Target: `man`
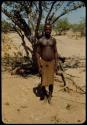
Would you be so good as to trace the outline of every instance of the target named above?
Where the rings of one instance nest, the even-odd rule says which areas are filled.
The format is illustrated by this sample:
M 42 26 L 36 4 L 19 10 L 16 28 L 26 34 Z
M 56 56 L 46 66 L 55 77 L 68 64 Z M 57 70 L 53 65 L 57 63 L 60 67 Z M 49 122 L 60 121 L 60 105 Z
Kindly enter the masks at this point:
M 54 74 L 57 70 L 57 61 L 58 57 L 56 45 L 56 39 L 51 36 L 52 27 L 51 24 L 49 24 L 47 23 L 44 28 L 45 30 L 44 29 L 45 33 L 44 36 L 41 37 L 38 42 L 37 47 L 37 51 L 36 55 L 37 57 L 38 69 L 41 76 L 41 82 L 42 90 L 44 94 L 43 95 L 40 99 L 42 100 L 46 97 L 47 97 L 49 101 L 50 101 L 50 100 L 52 96 L 53 90 L 54 78 Z M 46 89 L 47 85 L 49 89 L 49 92 L 47 93 Z

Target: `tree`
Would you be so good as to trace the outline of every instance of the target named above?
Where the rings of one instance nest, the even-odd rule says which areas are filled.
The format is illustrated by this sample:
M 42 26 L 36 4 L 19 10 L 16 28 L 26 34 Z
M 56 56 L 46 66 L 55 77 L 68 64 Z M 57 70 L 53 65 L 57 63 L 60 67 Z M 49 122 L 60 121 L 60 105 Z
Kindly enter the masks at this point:
M 59 32 L 60 35 L 64 30 L 65 33 L 65 31 L 70 29 L 70 24 L 67 18 L 62 18 L 64 19 L 59 19 L 59 20 L 56 24 L 54 28 L 54 29 L 56 32 L 57 34 Z
M 4 1 L 2 5 L 2 11 L 12 22 L 14 28 L 22 39 L 23 35 L 22 33 L 24 33 L 24 37 L 25 35 L 26 37 L 32 45 L 32 50 L 33 50 L 32 54 L 33 62 L 36 64 L 35 62 L 36 60 L 35 56 L 36 46 L 37 39 L 40 38 L 39 31 L 41 24 L 45 24 L 49 21 L 52 25 L 54 25 L 58 19 L 72 11 L 76 10 L 77 9 L 85 6 L 83 2 L 79 1 L 15 1 L 17 2 L 9 1 Z M 62 10 L 60 14 L 54 19 L 56 12 L 60 11 L 61 7 L 62 9 Z M 31 35 L 33 34 L 34 35 L 34 39 L 31 39 Z M 31 50 L 26 47 L 24 48 L 29 50 L 27 51 L 30 51 Z M 44 27 L 42 32 L 43 33 L 44 31 Z M 44 17 L 44 21 L 43 23 L 43 19 Z
M 81 36 L 84 36 L 85 34 L 85 30 L 86 26 L 85 21 L 84 19 L 80 19 L 82 20 L 77 24 L 72 24 L 71 27 L 74 33 L 75 32 L 81 32 Z
M 81 31 L 81 36 L 85 36 L 86 34 L 86 27 L 85 20 L 83 18 L 80 22 L 79 27 L 80 33 Z

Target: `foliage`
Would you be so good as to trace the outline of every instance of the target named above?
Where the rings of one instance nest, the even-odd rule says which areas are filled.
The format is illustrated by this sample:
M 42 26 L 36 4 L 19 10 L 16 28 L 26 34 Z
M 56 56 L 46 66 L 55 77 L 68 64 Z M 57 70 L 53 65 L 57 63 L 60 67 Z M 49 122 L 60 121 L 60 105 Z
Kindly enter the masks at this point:
M 65 31 L 70 29 L 70 24 L 67 18 L 62 18 L 64 19 L 60 19 L 55 26 L 54 29 L 56 32 L 56 33 L 59 32 Z
M 85 30 L 86 26 L 85 21 L 86 20 L 82 19 L 76 24 L 71 24 L 68 20 L 68 18 L 64 18 L 62 19 L 58 19 L 60 20 L 55 23 L 57 24 L 55 24 L 53 29 L 56 33 L 57 35 L 59 33 L 60 34 L 65 31 L 70 30 L 68 29 L 72 29 L 73 32 L 80 32 L 82 37 L 83 36 L 85 35 Z
M 81 32 L 81 35 L 85 35 L 85 27 L 86 23 L 85 25 L 85 20 L 81 20 L 78 24 L 72 24 L 71 27 L 74 32 Z
M 2 28 L 0 29 L 4 32 L 14 31 L 12 30 L 14 30 L 11 24 L 12 23 L 10 23 L 5 20 L 4 19 L 1 23 Z

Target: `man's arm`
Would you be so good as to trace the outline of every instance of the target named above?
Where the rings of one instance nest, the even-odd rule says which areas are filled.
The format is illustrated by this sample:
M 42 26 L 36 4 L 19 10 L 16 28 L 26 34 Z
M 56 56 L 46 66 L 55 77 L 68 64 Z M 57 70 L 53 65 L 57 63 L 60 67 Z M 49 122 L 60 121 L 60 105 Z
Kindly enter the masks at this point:
M 55 49 L 54 47 L 55 51 L 55 57 L 56 63 L 57 65 L 57 60 L 61 60 L 64 64 L 65 60 L 65 57 L 62 57 L 57 50 L 56 41 L 56 39 L 54 39 L 55 43 Z
M 62 62 L 63 64 L 65 61 L 65 57 L 59 56 L 59 58 Z

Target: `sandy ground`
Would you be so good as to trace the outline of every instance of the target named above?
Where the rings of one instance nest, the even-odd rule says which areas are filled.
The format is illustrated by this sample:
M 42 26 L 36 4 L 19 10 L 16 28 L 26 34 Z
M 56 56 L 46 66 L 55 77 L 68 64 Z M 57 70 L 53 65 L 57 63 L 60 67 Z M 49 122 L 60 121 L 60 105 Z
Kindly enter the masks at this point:
M 61 90 L 61 85 L 63 85 L 63 82 L 54 81 L 54 90 L 51 104 L 47 104 L 49 103 L 45 100 L 41 102 L 38 96 L 37 98 L 33 92 L 33 88 L 38 85 L 39 82 L 40 84 L 40 78 L 37 76 L 32 75 L 26 78 L 21 77 L 16 75 L 11 75 L 10 73 L 6 72 L 2 72 L 2 121 L 5 123 L 12 123 L 17 124 L 15 123 L 21 124 L 25 123 L 26 124 L 31 124 L 35 123 L 40 124 L 40 123 L 44 124 L 48 123 L 50 124 L 54 124 L 67 123 L 65 124 L 72 123 L 81 123 L 85 122 L 86 118 L 85 119 L 86 111 L 86 105 L 85 94 L 82 94 L 78 93 L 75 91 L 66 92 Z M 59 52 L 62 56 L 68 57 L 77 56 L 82 58 L 85 57 L 85 39 L 83 38 L 77 40 L 73 39 L 70 39 L 66 36 L 59 36 L 55 37 L 57 40 L 57 48 Z M 68 68 L 67 73 L 70 73 L 72 75 L 77 76 L 73 78 L 76 83 L 80 86 L 84 86 L 86 81 L 85 78 L 85 71 L 84 71 L 80 68 L 73 69 L 69 69 Z M 61 78 L 60 77 L 55 75 L 55 77 L 61 80 Z M 69 86 L 71 85 L 69 80 L 67 81 Z

